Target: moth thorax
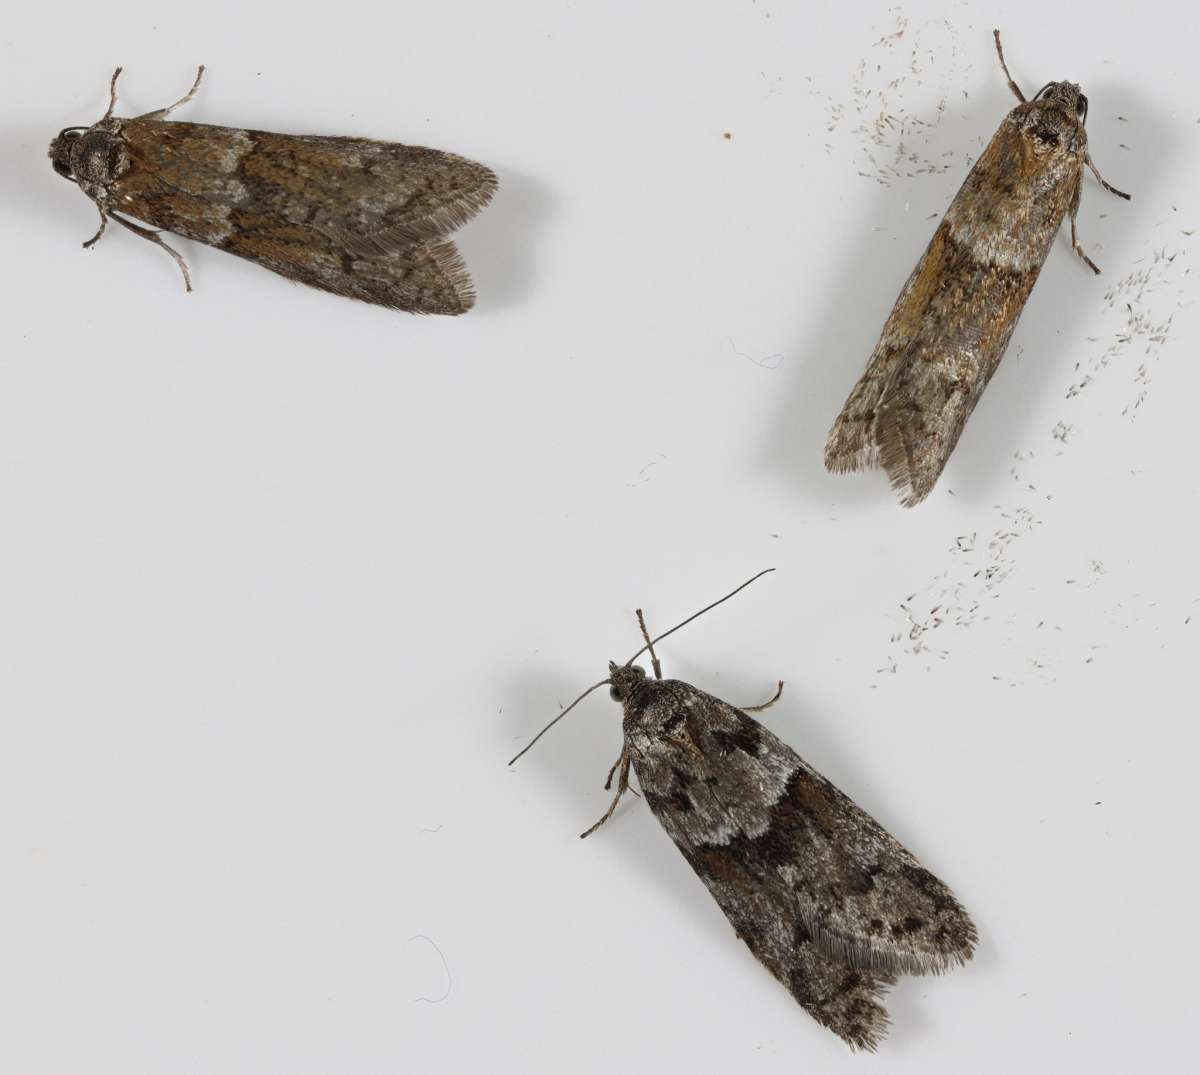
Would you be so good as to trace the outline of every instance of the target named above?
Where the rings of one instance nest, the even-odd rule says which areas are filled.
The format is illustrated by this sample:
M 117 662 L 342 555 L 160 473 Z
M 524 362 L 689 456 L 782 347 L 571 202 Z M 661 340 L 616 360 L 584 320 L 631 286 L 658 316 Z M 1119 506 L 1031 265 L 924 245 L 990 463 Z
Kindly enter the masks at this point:
M 1074 158 L 1087 144 L 1086 130 L 1073 105 L 1068 105 L 1065 100 L 1049 100 L 1043 96 L 1028 108 L 1021 125 L 1028 144 L 1036 158 L 1054 158 L 1065 154 Z
M 68 141 L 70 175 L 89 196 L 95 198 L 105 192 L 108 187 L 128 169 L 128 157 L 122 140 L 118 134 L 93 128 Z M 58 171 L 58 160 L 56 156 L 53 163 Z

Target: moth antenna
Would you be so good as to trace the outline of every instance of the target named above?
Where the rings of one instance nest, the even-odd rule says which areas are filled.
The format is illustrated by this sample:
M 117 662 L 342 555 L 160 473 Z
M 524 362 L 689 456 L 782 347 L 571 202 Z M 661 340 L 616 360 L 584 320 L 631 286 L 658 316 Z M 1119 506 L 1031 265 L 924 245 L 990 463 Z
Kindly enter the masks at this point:
M 776 568 L 768 568 L 760 572 L 723 597 L 690 616 L 685 620 L 659 635 L 652 640 L 648 639 L 646 644 L 640 649 L 626 662 L 625 666 L 629 665 L 644 652 L 651 650 L 653 659 L 653 645 L 734 596 L 767 573 L 773 572 Z
M 507 763 L 511 767 L 518 759 L 531 749 L 533 745 L 590 693 L 601 686 L 608 684 L 610 680 L 606 678 L 588 688 L 569 705 L 535 735 L 531 741 L 516 755 Z
M 1005 59 L 1000 37 L 1000 30 L 994 29 L 994 40 L 999 59 L 1010 89 L 1020 102 L 1025 102 L 1026 98 L 1010 74 Z
M 653 647 L 653 643 L 650 639 L 644 619 L 643 610 L 639 608 L 636 611 L 636 616 L 642 635 L 646 642 L 651 658 L 653 670 L 655 674 L 655 679 L 662 680 L 661 665 Z
M 118 66 L 113 73 L 110 84 L 110 102 L 107 110 L 101 120 L 103 122 L 111 118 L 117 101 L 116 83 L 124 67 Z

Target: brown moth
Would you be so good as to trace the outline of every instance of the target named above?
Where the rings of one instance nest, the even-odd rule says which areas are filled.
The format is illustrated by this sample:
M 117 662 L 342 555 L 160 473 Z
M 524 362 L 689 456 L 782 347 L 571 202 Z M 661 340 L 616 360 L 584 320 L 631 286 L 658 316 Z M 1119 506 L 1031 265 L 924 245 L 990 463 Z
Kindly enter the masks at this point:
M 180 266 L 188 292 L 192 285 L 186 262 L 154 231 L 130 222 L 126 214 L 159 229 L 236 254 L 284 276 L 316 288 L 398 310 L 454 315 L 471 308 L 475 294 L 460 254 L 447 236 L 487 204 L 498 184 L 494 173 L 482 165 L 447 152 L 361 138 L 287 135 L 219 126 L 165 121 L 169 114 L 195 96 L 205 69 L 201 65 L 191 90 L 173 105 L 133 118 L 114 117 L 118 68 L 112 78 L 108 111 L 91 127 L 67 127 L 51 142 L 49 152 L 55 172 L 77 184 L 97 205 L 101 219 L 99 232 L 83 246 L 93 247 L 111 219 L 165 249 Z
M 1101 177 L 1088 151 L 1086 132 L 1087 99 L 1075 83 L 1051 82 L 1028 101 L 1008 73 L 997 30 L 994 43 L 1009 86 L 1020 102 L 1006 117 L 953 200 L 930 243 L 901 292 L 868 365 L 830 431 L 825 448 L 825 467 L 835 473 L 882 467 L 906 507 L 916 505 L 931 492 L 979 398 L 998 365 L 1064 217 L 1070 217 L 1072 248 L 1096 274 L 1101 270 L 1082 251 L 1075 233 L 1085 165 L 1107 191 L 1129 200 Z

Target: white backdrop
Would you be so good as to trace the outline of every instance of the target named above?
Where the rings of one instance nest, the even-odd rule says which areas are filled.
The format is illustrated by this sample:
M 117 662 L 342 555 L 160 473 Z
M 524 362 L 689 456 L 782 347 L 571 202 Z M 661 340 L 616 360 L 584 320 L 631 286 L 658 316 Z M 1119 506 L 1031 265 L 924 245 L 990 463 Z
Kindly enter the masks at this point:
M 1200 87 L 1191 4 L 784 4 L 367 3 L 248 5 L 42 5 L 8 14 L 3 31 L 3 316 L 0 323 L 0 1070 L 18 1075 L 193 1073 L 792 1071 L 864 1063 L 888 1072 L 1179 1071 L 1193 1066 L 1198 977 L 1195 671 L 1200 627 L 1197 272 Z M 853 1059 L 749 955 L 642 802 L 631 798 L 595 838 L 576 838 L 608 805 L 600 783 L 620 747 L 619 710 L 599 691 L 510 771 L 504 763 L 560 706 L 637 647 L 636 605 L 660 631 L 767 565 L 779 570 L 662 646 L 667 672 L 743 705 L 789 683 L 767 722 L 951 884 L 981 929 L 976 960 L 944 978 L 904 980 L 888 1001 L 895 1027 L 874 1059 Z M 177 118 L 298 133 L 356 134 L 433 145 L 489 162 L 501 179 L 496 200 L 460 237 L 481 298 L 465 319 L 415 318 L 316 293 L 221 253 L 182 241 L 197 287 L 187 296 L 171 259 L 117 228 L 86 254 L 96 210 L 50 170 L 44 147 L 58 128 L 99 118 L 113 65 L 126 64 L 121 115 L 160 107 L 187 89 L 198 61 L 210 65 L 201 94 Z M 1095 161 L 1132 204 L 1086 185 L 1079 230 L 1100 279 L 1057 242 L 1006 357 L 930 501 L 905 512 L 878 475 L 832 478 L 821 470 L 822 443 L 904 280 L 973 159 L 1012 103 L 991 49 L 993 24 L 1027 93 L 1053 78 L 1082 83 Z

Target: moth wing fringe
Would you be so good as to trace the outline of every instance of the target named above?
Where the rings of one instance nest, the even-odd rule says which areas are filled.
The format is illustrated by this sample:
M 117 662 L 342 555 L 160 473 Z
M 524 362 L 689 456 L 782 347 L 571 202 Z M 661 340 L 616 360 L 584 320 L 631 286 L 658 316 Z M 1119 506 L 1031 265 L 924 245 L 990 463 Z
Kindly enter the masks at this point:
M 882 972 L 854 971 L 855 975 L 865 975 L 866 981 L 860 980 L 853 984 L 863 993 L 855 1002 L 856 1009 L 855 1022 L 849 1026 L 839 1026 L 834 1019 L 823 1018 L 824 1007 L 807 1004 L 796 996 L 802 1007 L 820 1024 L 838 1036 L 852 1049 L 874 1053 L 891 1028 L 893 1019 L 883 1003 L 896 980 L 895 976 Z M 868 1007 L 865 1012 L 860 1009 L 864 1005 Z
M 855 970 L 892 977 L 903 974 L 917 976 L 943 974 L 964 965 L 972 956 L 976 939 L 973 926 L 970 934 L 968 947 L 950 952 L 901 952 L 881 950 L 863 941 L 844 937 L 825 928 L 814 915 L 801 911 L 800 918 L 813 941 L 826 956 Z
M 827 436 L 824 453 L 824 464 L 829 473 L 840 474 L 876 469 L 881 466 L 879 436 L 880 401 L 901 365 L 896 351 L 886 348 L 881 339 L 868 363 L 866 370 L 855 384 Z
M 863 443 L 854 448 L 836 442 L 837 432 L 835 427 L 826 443 L 824 462 L 827 471 L 834 474 L 842 474 L 877 469 L 880 465 L 880 451 L 878 445 L 871 443 Z
M 889 1012 L 882 1002 L 886 997 L 894 983 L 895 979 L 874 975 L 870 997 L 875 1007 L 872 1021 L 857 1038 L 842 1035 L 838 1035 L 853 1050 L 859 1050 L 875 1054 L 879 1045 L 891 1030 L 892 1020 Z
M 786 988 L 793 998 L 814 1020 L 846 1042 L 851 1048 L 874 1052 L 891 1027 L 891 1018 L 883 1002 L 896 980 L 896 974 L 883 969 L 856 968 L 828 953 L 817 939 L 817 934 L 809 932 L 809 942 L 798 947 L 773 949 L 750 943 L 748 936 L 738 925 L 739 909 L 736 904 L 727 903 L 721 892 L 710 884 L 709 889 L 739 935 L 762 965 Z M 790 913 L 777 903 L 780 919 L 786 919 Z
M 885 471 L 892 489 L 900 498 L 903 506 L 912 507 L 924 500 L 930 490 L 919 488 L 914 478 L 914 467 L 899 424 L 893 411 L 880 417 L 878 465 Z
M 445 283 L 455 298 L 454 302 L 440 307 L 426 306 L 415 308 L 400 306 L 395 307 L 420 314 L 430 314 L 435 313 L 455 315 L 467 312 L 474 306 L 476 298 L 473 282 L 461 253 L 451 241 L 444 241 L 423 247 L 445 278 Z
M 460 193 L 456 199 L 433 210 L 424 217 L 401 226 L 378 233 L 375 238 L 383 244 L 403 245 L 407 242 L 423 240 L 450 234 L 464 225 L 488 205 L 497 188 L 498 182 L 494 173 L 480 165 L 483 175 L 478 187 Z
M 486 205 L 495 189 L 495 180 L 492 176 L 491 186 L 485 190 L 473 192 L 454 203 L 437 208 L 418 220 L 403 225 L 371 232 L 361 232 L 348 227 L 316 226 L 316 230 L 354 255 L 360 257 L 372 257 L 384 255 L 447 236 L 468 221 Z
M 463 192 L 453 201 L 437 207 L 425 215 L 400 225 L 365 233 L 345 228 L 325 228 L 324 233 L 354 252 L 367 256 L 387 253 L 431 240 L 448 236 L 469 221 L 486 206 L 497 188 L 496 177 L 488 170 L 486 181 L 474 190 Z

